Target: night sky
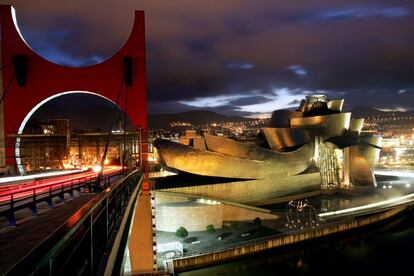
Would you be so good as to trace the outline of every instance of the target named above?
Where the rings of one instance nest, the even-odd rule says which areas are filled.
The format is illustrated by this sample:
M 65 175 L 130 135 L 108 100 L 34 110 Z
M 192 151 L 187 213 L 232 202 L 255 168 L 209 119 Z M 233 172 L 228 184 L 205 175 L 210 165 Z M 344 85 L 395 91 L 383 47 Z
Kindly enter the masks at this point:
M 16 9 L 19 27 L 30 46 L 42 56 L 57 63 L 73 66 L 83 66 L 99 62 L 109 57 L 120 48 L 129 35 L 135 9 L 145 10 L 146 16 L 149 113 L 160 113 L 193 110 L 199 108 L 212 110 L 223 114 L 248 116 L 253 114 L 270 112 L 276 109 L 296 106 L 298 101 L 310 93 L 326 93 L 331 98 L 346 98 L 346 109 L 359 105 L 385 109 L 414 109 L 414 0 L 371 0 L 361 1 L 353 0 L 287 1 L 265 0 L 176 0 L 172 1 L 142 0 L 82 0 L 61 1 L 51 0 L 17 0 L 12 2 Z

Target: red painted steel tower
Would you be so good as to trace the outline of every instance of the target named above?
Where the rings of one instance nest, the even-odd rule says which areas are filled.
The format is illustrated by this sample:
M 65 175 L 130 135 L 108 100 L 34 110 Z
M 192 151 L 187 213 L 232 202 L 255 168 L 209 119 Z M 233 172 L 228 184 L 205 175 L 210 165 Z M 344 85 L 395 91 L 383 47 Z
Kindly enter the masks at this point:
M 33 111 L 50 99 L 68 91 L 77 91 L 93 93 L 115 102 L 119 92 L 121 81 L 123 81 L 123 89 L 128 89 L 128 102 L 126 107 L 124 98 L 127 93 L 123 93 L 119 102 L 120 108 L 126 111 L 134 127 L 143 131 L 142 140 L 146 142 L 147 134 L 146 67 L 144 11 L 135 11 L 135 19 L 132 30 L 128 39 L 122 48 L 110 58 L 99 64 L 81 68 L 65 67 L 46 60 L 34 52 L 26 43 L 20 34 L 15 21 L 14 10 L 10 5 L 0 5 L 1 43 L 1 60 L 2 66 L 1 75 L 2 93 L 7 92 L 0 108 L 2 119 L 0 126 L 3 138 L 12 140 L 12 147 L 6 147 L 2 160 L 8 166 L 16 166 L 19 162 L 18 138 L 7 138 L 11 135 L 21 134 L 27 120 Z M 125 72 L 125 58 L 131 62 L 131 72 L 130 79 L 126 81 Z M 147 143 L 142 143 L 143 163 L 147 169 Z

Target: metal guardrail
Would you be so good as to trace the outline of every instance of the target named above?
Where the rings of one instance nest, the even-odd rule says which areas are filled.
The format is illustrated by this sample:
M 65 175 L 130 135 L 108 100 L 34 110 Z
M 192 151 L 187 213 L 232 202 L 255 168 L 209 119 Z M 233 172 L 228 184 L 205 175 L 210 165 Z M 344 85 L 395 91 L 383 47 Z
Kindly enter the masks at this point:
M 48 205 L 51 209 L 53 206 L 53 197 L 59 197 L 62 203 L 64 200 L 64 194 L 67 193 L 73 197 L 73 193 L 75 190 L 79 191 L 83 188 L 87 187 L 90 192 L 91 192 L 100 187 L 106 188 L 110 183 L 110 179 L 121 173 L 119 172 L 110 173 L 104 174 L 102 179 L 100 179 L 98 184 L 98 176 L 89 176 L 77 179 L 50 184 L 41 184 L 34 186 L 15 189 L 7 193 L 3 193 L 0 197 L 1 202 L 0 205 L 0 216 L 6 216 L 11 226 L 16 226 L 16 222 L 14 214 L 17 211 L 26 208 L 30 208 L 32 215 L 37 216 L 37 209 L 36 205 L 40 202 L 46 201 Z
M 140 189 L 143 177 L 143 170 L 140 169 L 132 172 L 121 181 L 112 185 L 99 194 L 79 210 L 53 233 L 24 257 L 5 274 L 8 275 L 93 275 L 102 274 L 105 268 L 106 260 L 112 247 L 119 225 L 131 196 L 135 189 Z

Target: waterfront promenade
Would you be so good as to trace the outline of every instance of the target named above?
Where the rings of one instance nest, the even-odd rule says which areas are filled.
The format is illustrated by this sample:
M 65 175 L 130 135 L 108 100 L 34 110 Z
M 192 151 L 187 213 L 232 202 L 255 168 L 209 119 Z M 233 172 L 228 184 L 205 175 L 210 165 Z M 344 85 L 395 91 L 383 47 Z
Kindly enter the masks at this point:
M 211 265 L 235 259 L 267 250 L 294 244 L 308 240 L 316 239 L 367 226 L 387 220 L 405 211 L 407 207 L 403 206 L 392 209 L 388 211 L 362 218 L 353 220 L 344 220 L 340 222 L 334 222 L 320 225 L 314 229 L 310 229 L 298 230 L 261 238 L 238 243 L 225 247 L 206 250 L 202 253 L 170 260 L 170 264 L 166 267 L 173 268 L 174 272 L 188 270 Z

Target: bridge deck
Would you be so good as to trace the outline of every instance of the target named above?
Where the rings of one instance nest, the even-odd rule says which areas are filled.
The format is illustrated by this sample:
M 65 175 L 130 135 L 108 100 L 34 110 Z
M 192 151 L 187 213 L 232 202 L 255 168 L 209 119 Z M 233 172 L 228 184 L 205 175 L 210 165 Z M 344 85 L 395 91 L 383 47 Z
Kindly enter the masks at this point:
M 37 217 L 27 219 L 22 222 L 15 228 L 4 229 L 0 233 L 0 275 L 2 275 L 43 240 L 56 230 L 64 222 L 80 208 L 94 197 L 97 194 L 84 194 L 81 196 L 76 198 L 64 204 L 57 205 L 55 208 L 41 214 Z

